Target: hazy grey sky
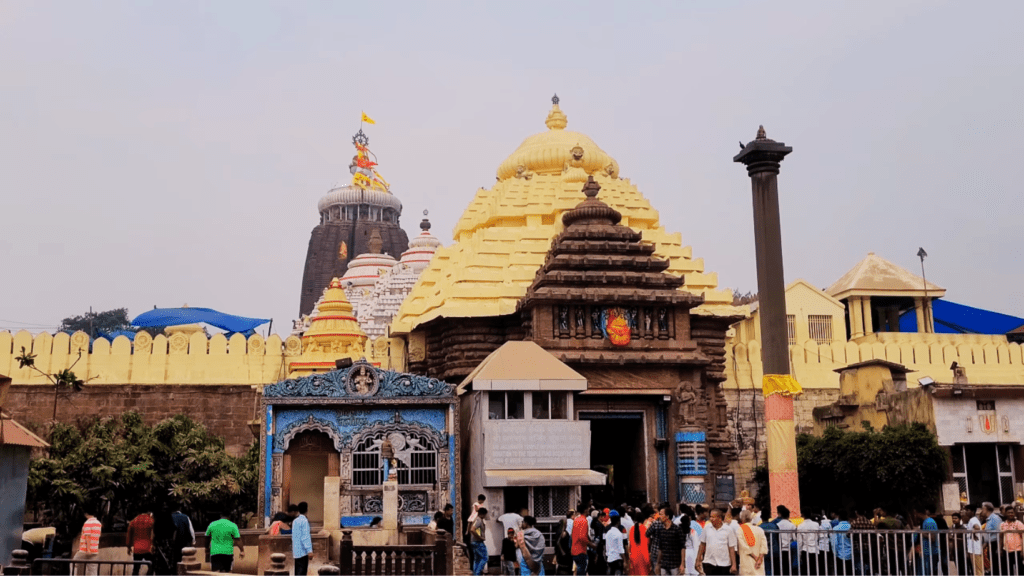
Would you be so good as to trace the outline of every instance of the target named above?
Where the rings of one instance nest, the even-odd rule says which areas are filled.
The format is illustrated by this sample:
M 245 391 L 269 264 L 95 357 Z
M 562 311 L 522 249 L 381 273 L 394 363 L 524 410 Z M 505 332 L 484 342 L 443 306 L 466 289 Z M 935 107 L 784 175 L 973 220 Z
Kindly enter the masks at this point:
M 725 287 L 756 290 L 749 179 L 732 157 L 763 123 L 771 137 L 795 147 L 782 169 L 780 184 L 786 276 L 826 287 L 871 250 L 917 273 L 919 245 L 928 250 L 927 274 L 953 301 L 1024 317 L 1020 167 L 1024 149 L 1024 2 L 407 2 L 62 2 L 1 0 L 0 5 L 0 263 L 0 327 L 54 328 L 64 316 L 126 305 L 132 317 L 155 306 L 206 306 L 236 314 L 275 318 L 275 330 L 286 331 L 298 308 L 302 270 L 310 231 L 318 221 L 316 202 L 333 184 L 345 180 L 361 109 L 379 122 L 368 130 L 382 172 L 404 204 L 403 227 L 415 233 L 422 209 L 429 209 L 435 233 L 450 246 L 453 226 L 479 186 L 491 187 L 497 167 L 527 136 L 540 131 L 555 91 L 574 131 L 585 132 L 610 154 L 660 213 L 663 226 L 681 235 Z

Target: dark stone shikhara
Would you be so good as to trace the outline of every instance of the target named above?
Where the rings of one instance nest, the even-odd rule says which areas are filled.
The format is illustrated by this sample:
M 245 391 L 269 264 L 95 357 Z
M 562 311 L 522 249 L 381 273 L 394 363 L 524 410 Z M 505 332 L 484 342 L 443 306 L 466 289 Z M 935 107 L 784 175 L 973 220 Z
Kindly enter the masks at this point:
M 645 414 L 644 445 L 651 445 L 647 474 L 646 492 L 651 500 L 678 499 L 674 449 L 667 448 L 680 431 L 706 432 L 707 470 L 711 475 L 728 473 L 728 457 L 736 452 L 727 430 L 726 401 L 719 386 L 725 379 L 725 334 L 730 324 L 741 317 L 690 315 L 691 309 L 703 304 L 703 297 L 679 290 L 685 279 L 666 272 L 670 262 L 655 255 L 655 247 L 643 241 L 641 233 L 620 224 L 621 214 L 597 198 L 601 186 L 591 177 L 582 190 L 588 198 L 563 216 L 564 231 L 555 238 L 545 260 L 514 314 L 484 318 L 435 319 L 416 329 L 425 331 L 426 350 L 422 361 L 410 362 L 410 371 L 458 383 L 506 340 L 531 340 L 589 379 L 587 394 L 575 396 L 575 413 L 580 418 L 600 418 L 616 410 Z M 619 345 L 610 340 L 609 319 L 619 317 Z M 713 498 L 712 475 L 705 484 L 708 499 Z
M 407 234 L 400 226 L 401 205 L 398 200 L 388 193 L 369 191 L 362 200 L 356 199 L 343 205 L 325 206 L 321 216 L 321 222 L 312 230 L 306 257 L 301 290 L 300 315 L 310 314 L 317 300 L 333 278 L 344 276 L 350 261 L 358 255 L 371 252 L 369 241 L 374 229 L 378 229 L 383 243 L 381 251 L 397 259 L 408 249 L 409 242 Z M 341 210 L 347 218 L 326 220 L 326 215 L 333 210 Z M 341 253 L 342 242 L 345 246 L 345 255 Z M 391 202 L 383 203 L 377 202 L 382 198 Z

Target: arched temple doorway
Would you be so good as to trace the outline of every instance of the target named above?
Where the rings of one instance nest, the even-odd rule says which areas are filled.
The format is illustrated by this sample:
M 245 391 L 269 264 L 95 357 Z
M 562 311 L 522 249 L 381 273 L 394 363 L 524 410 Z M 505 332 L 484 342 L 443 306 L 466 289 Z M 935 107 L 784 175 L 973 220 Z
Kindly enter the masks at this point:
M 283 508 L 290 504 L 305 501 L 309 508 L 307 517 L 312 524 L 319 524 L 324 522 L 324 478 L 330 476 L 338 476 L 340 468 L 340 455 L 336 448 L 333 440 L 324 432 L 313 430 L 308 430 L 299 433 L 292 439 L 285 451 L 282 463 L 283 469 L 282 503 Z

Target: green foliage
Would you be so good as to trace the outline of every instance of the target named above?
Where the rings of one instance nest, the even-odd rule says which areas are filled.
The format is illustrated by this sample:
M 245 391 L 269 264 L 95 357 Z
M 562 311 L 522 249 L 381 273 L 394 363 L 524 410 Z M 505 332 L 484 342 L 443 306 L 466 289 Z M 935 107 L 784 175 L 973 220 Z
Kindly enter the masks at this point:
M 805 434 L 797 436 L 797 446 L 802 512 L 839 509 L 856 509 L 867 514 L 875 507 L 881 506 L 895 512 L 927 507 L 934 510 L 946 472 L 946 454 L 940 447 L 935 436 L 921 422 L 906 425 L 886 426 L 882 431 L 846 432 L 836 428 L 828 428 L 820 438 Z
M 257 496 L 259 449 L 255 443 L 243 457 L 232 457 L 225 452 L 223 440 L 208 433 L 205 427 L 180 414 L 149 427 L 137 412 L 126 412 L 118 417 L 89 419 L 76 424 L 56 423 L 49 432 L 50 451 L 48 458 L 32 460 L 29 478 L 28 503 L 62 535 L 75 535 L 83 520 L 82 513 L 90 512 L 98 516 L 108 528 L 118 530 L 139 511 L 167 512 L 180 508 L 190 514 L 198 530 L 211 520 L 203 517 L 213 510 L 226 511 L 236 522 L 245 523 L 255 508 Z
M 82 331 L 94 335 L 100 332 L 109 333 L 116 330 L 134 331 L 128 316 L 127 308 L 119 308 L 100 312 L 87 312 L 81 315 L 71 316 L 62 320 L 58 330 L 64 332 Z

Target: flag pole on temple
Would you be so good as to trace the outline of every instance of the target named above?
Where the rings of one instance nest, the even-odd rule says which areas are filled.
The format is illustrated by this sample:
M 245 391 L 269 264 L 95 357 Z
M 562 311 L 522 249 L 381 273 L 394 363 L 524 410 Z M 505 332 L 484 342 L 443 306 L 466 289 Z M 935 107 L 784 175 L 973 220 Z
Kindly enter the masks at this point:
M 786 505 L 794 518 L 800 517 L 800 507 L 793 404 L 793 397 L 801 392 L 801 387 L 790 373 L 789 345 L 778 191 L 778 176 L 781 160 L 793 150 L 783 143 L 768 139 L 762 125 L 754 140 L 745 145 L 740 142 L 741 151 L 733 160 L 746 165 L 752 185 L 755 243 L 759 300 L 758 309 L 762 339 L 763 392 L 765 405 L 771 514 L 775 513 L 779 505 Z

